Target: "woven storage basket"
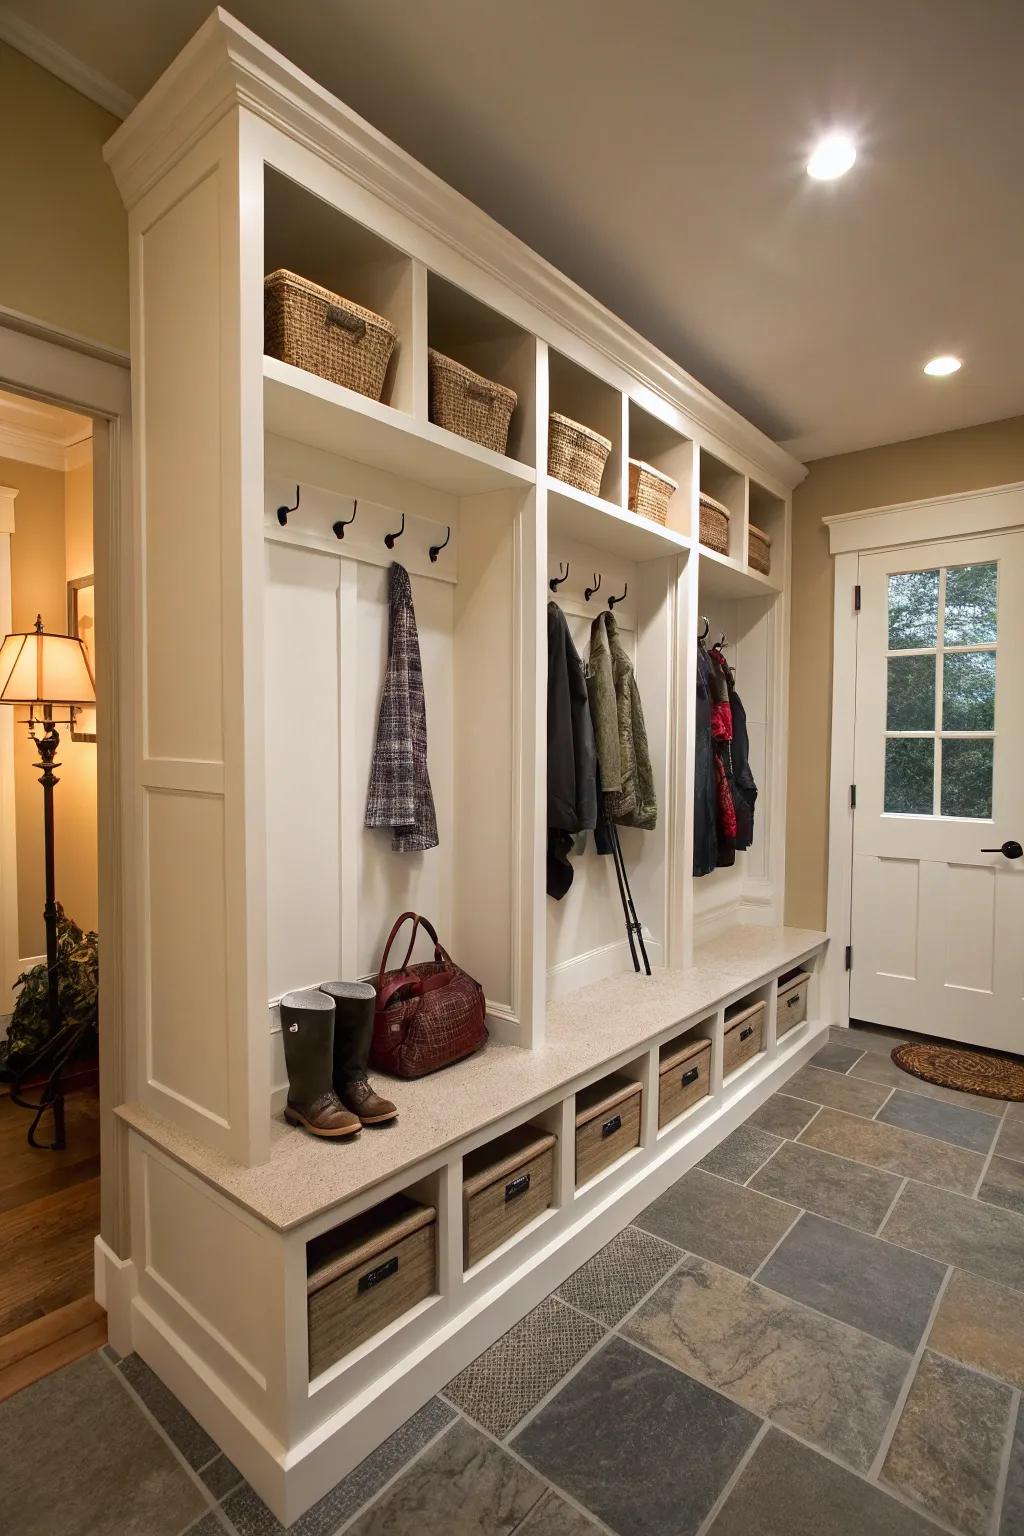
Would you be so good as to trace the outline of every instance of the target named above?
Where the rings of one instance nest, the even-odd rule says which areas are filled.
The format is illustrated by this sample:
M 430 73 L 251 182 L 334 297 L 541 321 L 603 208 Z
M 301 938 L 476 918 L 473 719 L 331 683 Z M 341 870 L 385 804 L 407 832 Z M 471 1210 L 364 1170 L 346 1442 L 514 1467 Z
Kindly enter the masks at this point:
M 369 310 L 287 270 L 282 268 L 265 277 L 264 305 L 265 349 L 269 355 L 377 400 L 381 399 L 386 373 L 398 332 L 390 321 Z
M 749 527 L 748 542 L 748 563 L 755 570 L 765 575 L 769 575 L 771 568 L 771 537 L 751 523 Z
M 644 462 L 630 459 L 629 464 L 629 485 L 628 506 L 630 510 L 664 525 L 667 520 L 668 503 L 678 487 L 677 482 Z
M 701 491 L 700 496 L 700 514 L 699 537 L 701 543 L 721 554 L 728 555 L 729 549 L 729 526 L 730 512 L 721 504 Z
M 593 495 L 599 495 L 605 464 L 611 451 L 612 442 L 592 429 L 558 413 L 551 412 L 549 425 L 548 470 L 550 475 Z
M 517 403 L 517 394 L 512 389 L 483 377 L 435 349 L 428 349 L 429 382 L 429 414 L 431 422 L 501 454 L 505 454 L 511 418 Z

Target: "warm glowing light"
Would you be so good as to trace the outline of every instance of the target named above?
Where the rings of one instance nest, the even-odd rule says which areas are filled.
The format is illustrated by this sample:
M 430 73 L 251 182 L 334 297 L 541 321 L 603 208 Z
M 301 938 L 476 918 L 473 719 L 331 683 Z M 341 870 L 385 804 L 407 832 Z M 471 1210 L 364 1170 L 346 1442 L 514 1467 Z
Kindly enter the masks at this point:
M 845 174 L 855 163 L 857 156 L 855 144 L 849 135 L 840 131 L 834 131 L 825 135 L 816 145 L 807 163 L 806 169 L 809 176 L 819 180 L 833 180 Z
M 945 354 L 934 357 L 924 365 L 924 373 L 931 376 L 942 377 L 955 373 L 962 367 L 962 360 L 954 355 Z

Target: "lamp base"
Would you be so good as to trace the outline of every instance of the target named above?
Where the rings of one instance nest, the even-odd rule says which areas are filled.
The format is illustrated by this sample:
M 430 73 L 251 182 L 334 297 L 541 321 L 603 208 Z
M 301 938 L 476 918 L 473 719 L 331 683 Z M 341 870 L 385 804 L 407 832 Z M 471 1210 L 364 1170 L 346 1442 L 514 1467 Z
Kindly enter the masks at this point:
M 66 1147 L 65 1122 L 64 1073 L 77 1054 L 80 1045 L 96 1026 L 90 1021 L 76 1021 L 66 1025 L 53 1035 L 14 1080 L 10 1094 L 12 1103 L 35 1112 L 27 1133 L 28 1144 L 34 1148 L 59 1151 Z M 53 1140 L 49 1143 L 39 1141 L 36 1136 L 37 1130 L 47 1111 L 53 1114 Z M 26 1097 L 26 1083 L 47 1068 L 47 1074 L 37 1097 Z

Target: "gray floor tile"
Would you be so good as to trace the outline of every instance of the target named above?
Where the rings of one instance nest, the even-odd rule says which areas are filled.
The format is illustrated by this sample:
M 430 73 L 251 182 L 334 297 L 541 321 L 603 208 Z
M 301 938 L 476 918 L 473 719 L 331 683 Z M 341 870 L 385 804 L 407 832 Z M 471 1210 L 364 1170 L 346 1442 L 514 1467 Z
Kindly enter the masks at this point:
M 784 1138 L 796 1138 L 819 1110 L 819 1105 L 777 1092 L 747 1118 L 746 1124 Z
M 851 1070 L 850 1077 L 866 1080 L 943 1102 L 960 1105 L 998 1118 L 1003 1112 L 1003 1102 L 929 1083 L 903 1070 L 894 1063 L 888 1054 L 869 1049 Z
M 993 1157 L 978 1192 L 978 1199 L 1024 1215 L 1024 1163 L 998 1156 Z
M 996 1145 L 996 1151 L 999 1156 L 1024 1162 L 1024 1117 L 1011 1119 L 1008 1115 L 1002 1126 Z
M 1024 1398 L 1018 1407 L 1015 1436 L 1012 1444 L 999 1531 L 999 1536 L 1019 1536 L 1024 1529 Z
M 846 1111 L 851 1114 L 872 1117 L 884 1102 L 888 1092 L 884 1087 L 812 1066 L 805 1066 L 786 1082 L 785 1091 L 793 1096 Z
M 515 1451 L 622 1536 L 693 1536 L 736 1467 L 760 1426 L 756 1417 L 700 1383 L 618 1338 L 612 1338 L 512 1441 Z
M 228 1529 L 214 1511 L 209 1511 L 199 1522 L 189 1527 L 183 1536 L 224 1536 Z
M 995 1509 L 999 1477 L 1013 1395 L 1010 1389 L 957 1364 L 926 1352 L 922 1359 L 883 1466 L 882 1478 L 967 1536 L 987 1536 Z
M 710 1529 L 710 1536 L 939 1536 L 939 1528 L 932 1521 L 910 1509 L 881 1490 L 772 1427 L 758 1447 Z
M 599 1528 L 578 1510 L 552 1491 L 545 1495 L 516 1530 L 516 1536 L 600 1536 Z
M 815 1067 L 834 1071 L 845 1075 L 864 1054 L 862 1049 L 835 1042 L 831 1042 L 819 1050 L 811 1059 L 809 1064 Z
M 972 1194 L 986 1161 L 983 1155 L 896 1127 L 827 1108 L 801 1133 L 800 1142 L 903 1176 L 931 1183 L 962 1194 Z
M 772 1200 L 698 1169 L 693 1169 L 636 1218 L 635 1225 L 683 1248 L 745 1274 L 753 1273 L 799 1214 L 793 1207 Z
M 698 1259 L 687 1259 L 625 1326 L 624 1332 L 686 1371 L 860 1470 L 868 1470 L 876 1453 L 912 1359 L 907 1353 L 814 1312 L 751 1281 Z
M 451 1381 L 444 1390 L 450 1401 L 500 1439 L 504 1437 L 605 1335 L 604 1327 L 550 1296 Z
M 901 1245 L 1024 1292 L 1024 1217 L 929 1186 L 911 1182 L 900 1196 L 880 1235 Z
M 738 1183 L 743 1183 L 762 1166 L 782 1144 L 782 1138 L 743 1123 L 699 1162 L 697 1166 Z
M 243 1481 L 242 1473 L 221 1453 L 207 1467 L 203 1468 L 200 1474 L 202 1480 L 216 1500 L 220 1501 Z
M 206 1504 L 200 1490 L 97 1352 L 32 1385 L 0 1404 L 0 1483 L 3 1509 L 0 1525 L 12 1536 L 175 1536 L 201 1515 Z
M 556 1295 L 608 1326 L 614 1326 L 639 1303 L 649 1290 L 679 1262 L 681 1255 L 677 1248 L 636 1227 L 627 1227 L 561 1286 Z
M 393 1483 L 384 1494 L 349 1527 L 350 1536 L 397 1536 L 415 1532 L 417 1536 L 510 1536 L 545 1494 L 545 1485 L 520 1463 L 470 1425 L 458 1420 L 443 1436 Z
M 805 1213 L 759 1273 L 757 1282 L 912 1353 L 920 1342 L 946 1270 L 946 1266 L 857 1231 Z
M 748 1188 L 758 1190 L 825 1217 L 873 1234 L 884 1218 L 900 1186 L 900 1178 L 884 1171 L 869 1168 L 807 1146 L 801 1142 L 790 1142 L 782 1147 L 772 1160 L 753 1178 Z
M 856 1023 L 848 1029 L 835 1025 L 830 1032 L 830 1037 L 841 1040 L 845 1043 L 873 1053 L 888 1056 L 895 1047 L 905 1042 L 908 1037 L 896 1031 L 873 1025 Z
M 876 1117 L 880 1121 L 979 1152 L 986 1152 L 991 1148 L 999 1122 L 994 1116 L 959 1105 L 953 1105 L 902 1090 L 896 1090 Z
M 308 1511 L 288 1528 L 289 1536 L 333 1536 L 340 1525 L 376 1494 L 407 1462 L 456 1417 L 452 1409 L 438 1398 L 433 1398 L 356 1467 Z M 225 1499 L 222 1507 L 240 1536 L 284 1536 L 285 1529 L 250 1486 L 245 1484 Z
M 149 1410 L 190 1466 L 196 1471 L 205 1466 L 220 1454 L 219 1447 L 169 1389 L 137 1354 L 130 1354 L 121 1361 L 118 1369 Z
M 1024 1294 L 961 1270 L 955 1270 L 944 1294 L 927 1342 L 933 1350 L 990 1373 L 1024 1390 Z

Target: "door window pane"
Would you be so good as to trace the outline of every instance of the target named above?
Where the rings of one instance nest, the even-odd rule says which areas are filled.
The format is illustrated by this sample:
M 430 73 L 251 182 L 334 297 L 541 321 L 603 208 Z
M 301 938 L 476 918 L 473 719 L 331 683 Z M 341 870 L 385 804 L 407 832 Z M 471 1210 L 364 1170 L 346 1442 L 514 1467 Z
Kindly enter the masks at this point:
M 886 741 L 884 810 L 888 813 L 932 815 L 933 811 L 933 786 L 934 740 L 929 738 L 894 738 Z
M 937 644 L 937 626 L 939 574 L 938 570 L 890 574 L 888 581 L 888 646 L 890 650 L 931 647 Z
M 997 629 L 997 564 L 991 563 L 953 567 L 947 571 L 944 625 L 944 642 L 947 646 L 995 642 Z
M 930 731 L 935 729 L 936 660 L 934 655 L 893 657 L 888 659 L 887 731 Z
M 994 727 L 996 656 L 994 651 L 945 654 L 944 659 L 943 692 L 943 729 L 953 731 L 991 731 Z
M 950 817 L 989 818 L 992 812 L 993 739 L 979 740 L 946 740 L 942 745 L 941 815 Z

